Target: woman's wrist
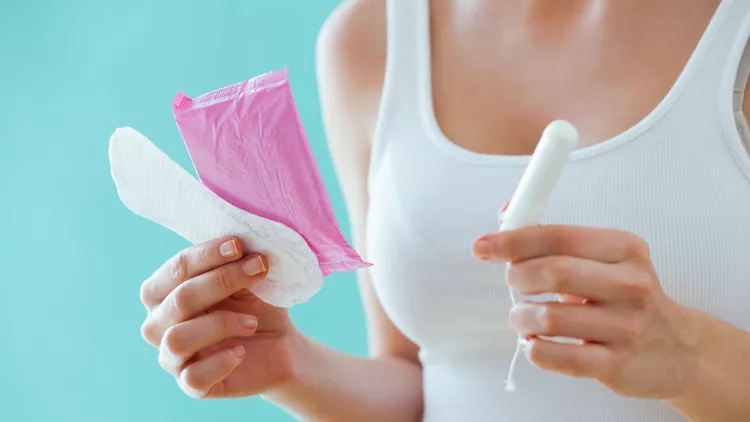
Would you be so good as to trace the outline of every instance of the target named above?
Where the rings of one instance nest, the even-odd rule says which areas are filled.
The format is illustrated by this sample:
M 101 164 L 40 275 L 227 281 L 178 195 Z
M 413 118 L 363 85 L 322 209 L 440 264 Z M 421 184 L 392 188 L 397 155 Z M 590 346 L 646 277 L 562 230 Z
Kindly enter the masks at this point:
M 712 322 L 708 316 L 696 310 L 678 305 L 682 311 L 682 319 L 684 323 L 681 328 L 681 335 L 682 343 L 678 349 L 682 356 L 674 356 L 681 362 L 682 368 L 679 372 L 685 376 L 681 381 L 683 388 L 674 395 L 665 399 L 670 402 L 678 403 L 693 395 L 696 385 L 700 384 L 702 379 L 706 378 L 707 367 L 704 362 L 712 352 L 711 347 L 711 333 L 707 330 L 711 329 Z
M 689 376 L 684 383 L 684 389 L 677 395 L 665 401 L 695 422 L 711 422 L 719 420 L 726 422 L 742 421 L 750 411 L 750 399 L 746 392 L 750 390 L 750 334 L 701 312 L 689 308 L 689 332 L 687 336 L 694 342 L 691 346 L 692 354 L 683 360 L 688 367 L 685 371 Z
M 295 329 L 288 335 L 286 351 L 287 372 L 282 382 L 262 394 L 263 398 L 278 405 L 283 406 L 285 402 L 293 399 L 295 392 L 301 390 L 305 384 L 309 384 L 310 373 L 309 368 L 311 361 L 315 359 L 315 354 L 319 352 L 313 341 L 302 333 Z
M 289 376 L 286 382 L 263 394 L 263 398 L 273 403 L 301 420 L 310 420 L 330 422 L 348 421 L 371 422 L 389 421 L 394 422 L 413 422 L 421 419 L 422 405 L 421 370 L 418 364 L 398 358 L 386 359 L 374 359 L 347 355 L 329 348 L 300 333 L 296 333 L 289 338 Z

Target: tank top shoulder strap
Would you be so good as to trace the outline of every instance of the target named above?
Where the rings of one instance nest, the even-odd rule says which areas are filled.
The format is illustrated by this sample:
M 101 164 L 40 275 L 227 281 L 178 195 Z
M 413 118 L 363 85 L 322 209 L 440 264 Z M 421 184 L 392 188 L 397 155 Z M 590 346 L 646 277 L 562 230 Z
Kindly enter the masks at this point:
M 716 148 L 716 139 L 722 139 L 729 152 L 738 162 L 743 171 L 750 177 L 750 161 L 749 150 L 750 134 L 742 109 L 742 105 L 750 72 L 750 49 L 747 44 L 750 39 L 750 0 L 722 0 L 674 88 L 675 105 L 679 112 L 661 122 L 666 125 L 678 125 L 683 128 L 687 125 L 707 126 L 720 128 L 724 136 L 703 136 L 699 141 L 705 149 Z
M 725 138 L 738 164 L 746 176 L 750 178 L 750 128 L 743 109 L 743 105 L 750 75 L 750 0 L 735 0 L 730 13 L 731 17 L 727 22 L 727 36 L 724 42 L 726 51 L 719 64 L 723 67 L 719 81 L 719 118 L 722 122 L 725 129 Z
M 393 109 L 416 108 L 419 103 L 423 87 L 425 66 L 429 66 L 429 19 L 428 0 L 387 0 L 387 46 L 386 67 L 381 110 L 387 113 Z M 385 115 L 386 119 L 391 116 Z
M 386 0 L 387 36 L 387 47 L 385 73 L 376 128 L 374 133 L 370 163 L 371 175 L 377 168 L 387 144 L 397 138 L 403 138 L 414 129 L 422 128 L 421 120 L 423 92 L 425 88 L 425 72 L 429 72 L 429 0 Z
M 690 90 L 695 94 L 702 96 L 702 103 L 708 107 L 715 107 L 715 101 L 705 101 L 707 95 L 717 98 L 722 103 L 728 102 L 730 109 L 734 101 L 733 97 L 736 88 L 740 88 L 744 91 L 744 85 L 735 86 L 738 82 L 738 71 L 740 71 L 740 62 L 746 47 L 750 33 L 750 0 L 722 0 L 719 5 L 705 32 L 688 63 L 683 75 L 692 86 Z
M 718 89 L 720 93 L 720 104 L 731 108 L 735 113 L 742 113 L 742 107 L 750 71 L 750 0 L 733 0 L 721 33 L 717 38 L 713 47 L 719 55 L 715 61 Z

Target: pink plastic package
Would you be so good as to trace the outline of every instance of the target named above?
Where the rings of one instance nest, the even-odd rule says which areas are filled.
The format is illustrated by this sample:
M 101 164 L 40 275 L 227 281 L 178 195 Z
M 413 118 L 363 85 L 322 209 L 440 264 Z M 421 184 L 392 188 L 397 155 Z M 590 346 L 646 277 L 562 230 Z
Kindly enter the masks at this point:
M 339 228 L 317 165 L 307 140 L 292 94 L 288 78 L 288 70 L 284 68 L 264 74 L 243 82 L 213 91 L 193 99 L 179 92 L 172 103 L 176 122 L 200 180 L 206 187 L 232 205 L 255 215 L 281 223 L 297 231 L 306 241 L 317 257 L 320 268 L 324 275 L 369 267 L 348 243 Z

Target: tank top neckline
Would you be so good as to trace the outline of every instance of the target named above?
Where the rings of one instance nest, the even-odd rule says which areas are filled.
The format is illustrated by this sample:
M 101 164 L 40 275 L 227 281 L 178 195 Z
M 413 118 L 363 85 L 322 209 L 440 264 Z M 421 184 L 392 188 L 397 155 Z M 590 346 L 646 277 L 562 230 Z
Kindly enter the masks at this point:
M 442 130 L 435 114 L 432 87 L 431 48 L 430 33 L 430 0 L 419 0 L 420 24 L 415 27 L 418 39 L 418 78 L 420 82 L 419 97 L 416 102 L 423 127 L 427 135 L 440 152 L 453 159 L 480 166 L 526 166 L 531 159 L 531 155 L 511 155 L 480 153 L 460 146 L 451 140 Z M 660 102 L 643 118 L 622 132 L 612 137 L 592 145 L 579 148 L 571 154 L 571 162 L 593 157 L 613 150 L 626 144 L 651 128 L 670 110 L 685 91 L 685 87 L 689 83 L 710 47 L 734 0 L 722 0 L 717 7 L 697 44 L 677 78 Z

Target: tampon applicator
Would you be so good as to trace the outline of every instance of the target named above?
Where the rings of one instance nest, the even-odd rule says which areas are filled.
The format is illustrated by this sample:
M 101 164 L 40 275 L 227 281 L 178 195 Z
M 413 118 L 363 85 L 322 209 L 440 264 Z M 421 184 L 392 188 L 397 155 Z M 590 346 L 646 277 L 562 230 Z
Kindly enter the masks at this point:
M 526 169 L 503 215 L 499 230 L 504 231 L 512 230 L 539 224 L 542 214 L 548 203 L 559 178 L 568 162 L 571 154 L 576 148 L 578 144 L 578 132 L 571 123 L 561 120 L 555 120 L 546 127 Z M 516 391 L 516 386 L 513 376 L 523 339 L 519 336 L 517 347 L 512 360 L 505 389 L 509 391 Z M 512 302 L 515 307 L 516 301 L 513 289 L 509 288 Z M 508 261 L 506 270 L 511 267 Z

